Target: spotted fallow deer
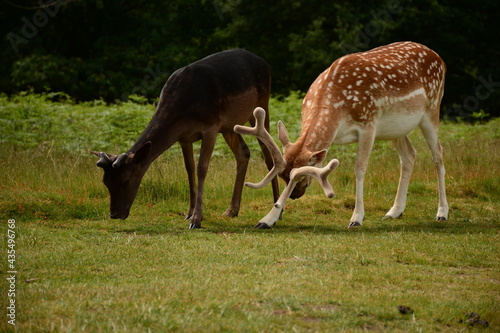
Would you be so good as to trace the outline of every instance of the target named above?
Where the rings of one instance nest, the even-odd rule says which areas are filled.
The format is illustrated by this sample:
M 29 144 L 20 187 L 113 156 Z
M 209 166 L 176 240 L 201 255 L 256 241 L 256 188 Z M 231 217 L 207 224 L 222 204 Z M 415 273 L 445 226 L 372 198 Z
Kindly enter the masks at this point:
M 291 143 L 283 123 L 278 123 L 278 135 L 283 147 L 283 156 L 273 140 L 266 141 L 273 153 L 275 166 L 261 183 L 248 185 L 255 188 L 262 187 L 278 174 L 289 184 L 292 172 L 304 166 L 319 166 L 324 159 L 328 148 L 333 144 L 343 144 L 358 143 L 355 168 L 356 184 L 356 197 L 354 211 L 348 228 L 361 226 L 364 218 L 363 185 L 369 158 L 375 140 L 391 140 L 400 156 L 401 168 L 398 189 L 393 207 L 388 211 L 384 218 L 397 218 L 401 216 L 405 208 L 408 187 L 416 155 L 416 151 L 410 142 L 407 135 L 419 126 L 430 148 L 438 177 L 439 202 L 436 220 L 446 220 L 448 216 L 448 207 L 445 189 L 445 169 L 443 164 L 442 149 L 438 139 L 439 111 L 444 88 L 446 66 L 438 54 L 424 45 L 412 42 L 398 42 L 367 51 L 343 56 L 337 60 L 314 81 L 303 100 L 302 109 L 302 130 L 299 137 L 295 143 Z M 268 228 L 275 224 L 285 198 L 288 194 L 292 199 L 301 197 L 311 182 L 311 174 L 303 174 L 300 178 L 294 179 L 293 192 L 289 185 L 280 201 L 271 212 L 256 225 L 257 228 Z M 234 131 L 260 136 L 246 127 L 236 126 Z
M 271 68 L 263 59 L 245 50 L 236 49 L 217 53 L 195 62 L 174 72 L 163 87 L 155 114 L 150 122 L 135 144 L 126 152 L 119 155 L 112 155 L 102 152 L 91 152 L 100 158 L 96 165 L 104 169 L 103 181 L 110 193 L 110 217 L 123 219 L 127 218 L 144 174 L 153 161 L 176 142 L 180 142 L 188 175 L 190 195 L 190 205 L 187 217 L 190 221 L 190 228 L 200 228 L 203 217 L 202 208 L 203 188 L 210 160 L 216 141 L 217 134 L 221 133 L 235 156 L 237 164 L 236 169 L 236 178 L 231 203 L 223 215 L 230 217 L 237 216 L 240 208 L 241 194 L 250 154 L 247 146 L 241 136 L 233 131 L 235 124 L 254 123 L 252 112 L 256 106 L 267 108 L 269 99 L 271 79 Z M 193 141 L 202 140 L 196 176 L 193 152 Z M 268 167 L 272 168 L 272 158 L 267 148 L 259 141 Z M 278 198 L 279 192 L 277 179 L 273 179 L 274 201 Z M 266 116 L 263 126 L 269 129 L 269 117 Z

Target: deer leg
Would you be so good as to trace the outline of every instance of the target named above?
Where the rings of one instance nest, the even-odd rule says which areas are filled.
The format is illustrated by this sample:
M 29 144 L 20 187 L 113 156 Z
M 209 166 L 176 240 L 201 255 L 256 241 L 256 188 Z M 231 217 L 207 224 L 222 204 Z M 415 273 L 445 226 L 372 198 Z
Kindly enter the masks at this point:
M 203 194 L 204 184 L 208 169 L 211 156 L 212 155 L 216 140 L 217 130 L 212 130 L 204 133 L 202 137 L 202 142 L 198 164 L 197 168 L 198 186 L 194 209 L 192 216 L 190 220 L 191 222 L 189 227 L 190 229 L 201 228 L 201 222 L 203 218 L 202 208 Z
M 193 144 L 190 142 L 180 142 L 184 159 L 185 166 L 188 176 L 190 196 L 190 201 L 189 210 L 186 219 L 191 219 L 195 205 L 196 196 L 197 192 L 196 188 L 195 167 L 194 157 L 193 152 Z
M 437 210 L 436 220 L 440 221 L 444 221 L 448 219 L 449 208 L 446 197 L 445 180 L 445 169 L 443 159 L 442 147 L 438 139 L 437 127 L 433 124 L 439 122 L 439 119 L 433 122 L 427 118 L 425 116 L 420 125 L 422 132 L 431 151 L 433 160 L 437 171 L 438 185 L 439 199 L 438 212 Z
M 368 165 L 369 157 L 373 147 L 375 134 L 373 130 L 367 129 L 365 133 L 359 133 L 357 153 L 355 169 L 356 185 L 356 195 L 355 208 L 349 224 L 348 228 L 357 227 L 361 226 L 364 218 L 364 208 L 363 193 L 364 179 Z
M 399 183 L 396 198 L 393 206 L 384 217 L 383 219 L 390 218 L 397 218 L 401 216 L 406 206 L 407 193 L 410 180 L 413 169 L 416 156 L 416 150 L 406 136 L 393 141 L 393 143 L 400 157 L 401 166 Z
M 233 193 L 230 205 L 223 215 L 227 217 L 234 217 L 238 216 L 241 200 L 243 186 L 250 156 L 250 152 L 248 147 L 241 136 L 234 132 L 225 132 L 223 136 L 234 155 L 237 163 L 236 174 Z
M 263 142 L 262 143 L 258 138 L 258 142 L 264 155 L 265 162 L 267 167 L 269 171 L 274 167 L 274 163 L 270 152 Z M 273 202 L 276 203 L 280 197 L 279 188 L 278 177 L 276 176 L 271 180 L 273 195 Z M 268 223 L 260 221 L 254 228 L 261 229 L 267 229 L 271 227 Z M 277 219 L 282 219 L 283 209 L 282 207 L 279 211 L 277 218 L 269 218 L 273 221 L 272 225 L 274 225 Z M 273 211 L 278 211 L 278 209 L 273 208 Z M 263 221 L 268 219 L 264 218 Z

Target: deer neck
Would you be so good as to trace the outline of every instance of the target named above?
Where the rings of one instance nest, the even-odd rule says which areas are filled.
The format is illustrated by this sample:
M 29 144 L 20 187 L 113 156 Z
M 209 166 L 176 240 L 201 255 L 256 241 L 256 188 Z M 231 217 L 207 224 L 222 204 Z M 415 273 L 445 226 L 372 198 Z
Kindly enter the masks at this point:
M 170 114 L 162 110 L 159 106 L 155 114 L 146 128 L 135 143 L 129 150 L 128 153 L 134 153 L 141 147 L 148 142 L 152 143 L 147 165 L 152 162 L 165 151 L 171 147 L 175 142 L 179 141 L 182 129 L 182 126 L 177 126 L 178 122 L 176 118 L 168 115 Z
M 323 149 L 327 149 L 331 146 L 341 124 L 342 115 L 341 112 L 342 100 L 335 94 L 333 82 L 329 78 L 335 75 L 335 66 L 331 66 L 321 73 L 311 86 L 303 100 L 302 107 L 302 131 L 297 143 L 299 143 L 311 151 L 318 151 Z
M 302 116 L 302 130 L 300 135 L 296 142 L 296 144 L 310 151 L 317 151 L 327 149 L 331 146 L 340 125 L 340 121 L 336 114 L 336 110 L 317 99 L 312 101 L 310 107 L 304 106 Z M 308 104 L 308 100 L 304 98 L 305 104 Z

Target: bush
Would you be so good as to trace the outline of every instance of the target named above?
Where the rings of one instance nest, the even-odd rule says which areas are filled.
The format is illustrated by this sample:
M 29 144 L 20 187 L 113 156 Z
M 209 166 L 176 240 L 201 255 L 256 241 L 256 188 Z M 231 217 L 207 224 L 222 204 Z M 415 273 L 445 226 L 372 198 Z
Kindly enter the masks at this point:
M 146 98 L 135 95 L 129 96 L 128 101 L 109 104 L 101 100 L 80 103 L 76 103 L 65 93 L 46 93 L 38 94 L 31 92 L 23 92 L 12 96 L 0 95 L 0 114 L 1 134 L 0 143 L 23 149 L 47 146 L 66 151 L 88 154 L 88 149 L 118 153 L 125 151 L 130 148 L 140 135 L 154 114 L 154 106 L 148 103 Z M 297 137 L 300 132 L 300 120 L 302 93 L 293 91 L 289 96 L 282 96 L 271 98 L 270 104 L 271 120 L 271 134 L 277 141 L 277 121 L 281 120 L 285 123 L 292 139 Z M 224 140 L 218 140 L 214 155 L 233 155 Z M 261 151 L 257 140 L 251 137 L 244 137 L 253 152 Z M 175 144 L 168 152 L 175 154 L 180 152 L 180 148 Z
M 2 125 L 1 143 L 11 145 L 20 149 L 31 148 L 44 145 L 67 151 L 86 153 L 88 149 L 107 150 L 123 150 L 128 148 L 140 134 L 152 116 L 154 109 L 151 105 L 138 104 L 133 101 L 109 105 L 101 100 L 76 104 L 63 94 L 37 94 L 25 92 L 10 98 L 5 95 L 0 95 L 0 102 L 3 106 L 0 110 L 0 117 Z

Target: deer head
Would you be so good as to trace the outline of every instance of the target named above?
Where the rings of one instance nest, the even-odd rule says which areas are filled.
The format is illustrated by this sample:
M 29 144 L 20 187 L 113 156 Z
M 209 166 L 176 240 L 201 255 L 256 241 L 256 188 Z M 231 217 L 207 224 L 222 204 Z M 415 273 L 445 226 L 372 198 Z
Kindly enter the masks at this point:
M 334 196 L 333 190 L 326 177 L 334 169 L 339 165 L 338 160 L 334 159 L 324 168 L 319 167 L 326 157 L 327 150 L 304 153 L 292 159 L 296 146 L 290 142 L 286 128 L 280 120 L 278 124 L 278 137 L 283 146 L 284 154 L 282 155 L 279 148 L 263 125 L 266 113 L 260 106 L 254 110 L 254 115 L 256 122 L 255 127 L 248 127 L 237 125 L 233 128 L 236 133 L 243 134 L 254 135 L 263 142 L 271 153 L 274 164 L 274 166 L 260 183 L 244 183 L 251 188 L 262 188 L 278 175 L 288 184 L 274 207 L 280 211 L 271 211 L 270 214 L 273 215 L 274 223 L 288 197 L 293 199 L 298 198 L 304 194 L 307 187 L 311 184 L 312 178 L 316 178 L 329 198 Z M 265 224 L 259 223 L 257 227 Z
M 321 165 L 325 158 L 327 153 L 326 149 L 315 151 L 310 150 L 297 144 L 291 143 L 286 129 L 283 123 L 279 121 L 278 126 L 278 136 L 283 148 L 283 158 L 287 164 L 279 175 L 288 184 L 290 180 L 290 175 L 292 170 L 306 166 L 313 166 L 317 167 Z M 296 184 L 289 198 L 295 199 L 300 198 L 305 192 L 310 185 L 312 180 L 311 175 L 305 175 Z
M 131 206 L 136 196 L 141 180 L 149 165 L 148 160 L 151 148 L 151 142 L 147 142 L 134 153 L 123 153 L 119 155 L 113 155 L 102 152 L 90 152 L 100 158 L 96 165 L 104 169 L 103 181 L 108 189 L 110 196 L 110 217 L 114 219 L 126 219 L 129 214 Z

